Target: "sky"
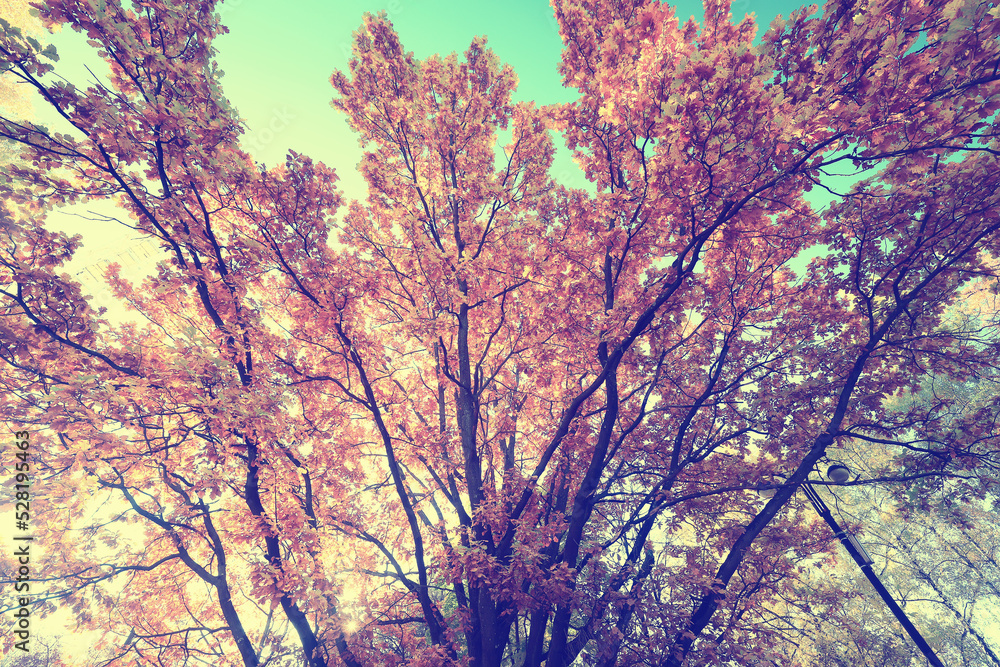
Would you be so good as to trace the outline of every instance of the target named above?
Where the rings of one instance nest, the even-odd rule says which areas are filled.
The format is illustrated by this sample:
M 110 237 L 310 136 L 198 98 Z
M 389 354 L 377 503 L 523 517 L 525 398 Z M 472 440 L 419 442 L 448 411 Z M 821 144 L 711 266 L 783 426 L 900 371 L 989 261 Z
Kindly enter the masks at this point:
M 576 92 L 563 87 L 558 70 L 562 45 L 555 16 L 547 0 L 302 0 L 225 0 L 216 8 L 229 32 L 215 39 L 216 59 L 223 73 L 222 89 L 247 126 L 242 145 L 256 160 L 270 166 L 282 163 L 289 148 L 336 169 L 346 200 L 364 198 L 364 183 L 355 168 L 363 153 L 343 114 L 330 105 L 334 92 L 329 80 L 335 69 L 347 70 L 354 31 L 360 27 L 365 12 L 386 12 L 400 36 L 404 48 L 418 58 L 465 51 L 474 37 L 483 36 L 502 62 L 511 65 L 520 80 L 514 101 L 532 101 L 539 105 L 573 101 Z M 149 252 L 157 252 L 157 244 L 113 223 L 98 223 L 57 211 L 49 216 L 49 227 L 83 235 L 85 242 L 68 268 L 95 292 L 96 305 L 116 306 L 97 277 L 108 262 L 121 263 L 124 276 L 149 267 Z M 83 34 L 65 30 L 49 37 L 61 56 L 56 71 L 79 86 L 93 79 L 87 67 L 98 74 L 105 68 Z M 753 12 L 761 35 L 777 14 L 787 15 L 802 4 L 793 0 L 734 0 L 731 12 L 736 21 Z M 586 180 L 556 136 L 557 152 L 551 175 L 569 187 L 587 187 Z M 682 0 L 674 5 L 679 22 L 703 17 L 701 0 Z M 58 126 L 61 121 L 36 104 L 39 121 Z M 90 206 L 88 210 L 114 215 L 111 205 Z
M 362 153 L 342 114 L 329 106 L 334 92 L 329 82 L 333 70 L 347 68 L 353 33 L 361 25 L 363 13 L 385 11 L 400 35 L 404 47 L 420 58 L 439 53 L 463 52 L 475 36 L 484 36 L 501 61 L 510 64 L 520 79 L 515 100 L 533 101 L 538 105 L 572 101 L 575 92 L 563 87 L 557 70 L 562 46 L 553 12 L 546 0 L 321 0 L 225 0 L 217 10 L 230 32 L 216 39 L 217 61 L 224 72 L 222 89 L 248 126 L 243 145 L 257 160 L 270 165 L 281 163 L 290 148 L 336 168 L 349 198 L 363 197 L 362 181 L 354 169 Z M 60 69 L 69 70 L 71 81 L 88 79 L 82 63 L 94 54 L 81 34 L 65 31 L 53 38 L 61 55 Z M 786 15 L 801 4 L 790 0 L 735 0 L 731 11 L 736 21 L 753 11 L 762 32 L 778 12 Z M 684 0 L 676 4 L 676 14 L 682 22 L 693 15 L 699 21 L 703 13 L 700 1 Z M 582 181 L 583 177 L 564 154 L 555 167 L 555 175 Z
M 215 39 L 216 59 L 223 73 L 221 88 L 246 125 L 241 145 L 258 161 L 270 166 L 283 163 L 289 148 L 335 168 L 346 201 L 365 198 L 364 182 L 355 168 L 363 153 L 343 114 L 330 105 L 334 92 L 329 80 L 335 69 L 347 70 L 354 33 L 361 25 L 364 13 L 384 11 L 395 26 L 404 47 L 418 58 L 466 51 L 473 38 L 484 35 L 501 62 L 511 65 L 520 80 L 514 101 L 532 101 L 539 105 L 573 101 L 576 91 L 563 87 L 558 70 L 562 45 L 553 11 L 547 0 L 284 0 L 224 0 L 216 8 L 229 32 Z M 93 305 L 110 308 L 109 316 L 130 319 L 99 277 L 108 262 L 121 264 L 123 277 L 140 281 L 151 269 L 150 254 L 159 252 L 156 241 L 137 238 L 136 232 L 107 221 L 95 222 L 63 211 L 49 214 L 48 227 L 83 236 L 83 245 L 67 268 L 94 295 Z M 65 29 L 50 38 L 60 54 L 56 72 L 83 88 L 93 79 L 87 68 L 100 74 L 105 68 L 85 35 Z M 731 11 L 734 22 L 753 12 L 759 26 L 758 38 L 778 13 L 786 16 L 803 4 L 794 0 L 733 0 Z M 586 179 L 558 137 L 554 138 L 557 150 L 551 173 L 563 186 L 587 187 Z M 703 15 L 701 0 L 682 0 L 673 5 L 680 23 L 693 16 L 699 23 Z M 37 119 L 56 128 L 62 121 L 36 103 Z M 80 208 L 76 213 L 92 211 L 115 216 L 114 206 L 104 203 Z
M 222 89 L 247 126 L 242 145 L 256 160 L 271 166 L 282 163 L 289 148 L 335 168 L 347 199 L 364 198 L 364 185 L 355 168 L 363 153 L 343 114 L 330 106 L 334 91 L 328 80 L 335 69 L 347 69 L 354 31 L 361 25 L 364 13 L 385 11 L 396 28 L 405 49 L 420 57 L 464 51 L 475 36 L 484 36 L 501 61 L 512 66 L 519 79 L 515 101 L 532 101 L 539 105 L 572 101 L 576 92 L 563 87 L 558 70 L 562 45 L 553 11 L 546 0 L 287 0 L 279 4 L 272 0 L 224 0 L 217 9 L 229 32 L 215 39 L 216 59 L 223 72 Z M 84 235 L 84 244 L 72 266 L 75 272 L 89 266 L 95 272 L 106 261 L 118 261 L 126 271 L 133 262 L 139 265 L 154 242 L 140 243 L 123 228 L 56 214 L 50 218 L 50 226 Z M 61 54 L 57 70 L 78 86 L 91 78 L 84 65 L 99 73 L 103 67 L 83 35 L 66 29 L 50 38 Z M 731 10 L 735 21 L 754 12 L 762 34 L 776 14 L 787 15 L 802 4 L 793 0 L 734 0 Z M 585 178 L 556 138 L 557 153 L 551 174 L 570 187 L 585 187 Z M 693 16 L 699 21 L 704 13 L 700 0 L 683 0 L 675 5 L 675 14 L 682 22 Z
M 510 64 L 520 79 L 515 101 L 534 101 L 538 105 L 573 101 L 575 92 L 563 87 L 558 71 L 562 45 L 553 11 L 546 0 L 391 0 L 375 3 L 364 0 L 329 1 L 305 0 L 284 3 L 282 11 L 276 12 L 272 0 L 229 0 L 221 5 L 220 15 L 231 32 L 217 40 L 218 61 L 225 74 L 222 88 L 248 124 L 247 149 L 266 164 L 280 163 L 289 147 L 337 168 L 349 197 L 363 191 L 361 181 L 353 168 L 361 156 L 356 137 L 348 128 L 341 113 L 329 107 L 333 92 L 329 79 L 334 69 L 347 69 L 353 32 L 359 28 L 364 12 L 385 11 L 399 33 L 403 46 L 418 58 L 464 51 L 475 36 L 487 36 L 489 46 L 503 62 Z M 751 11 L 765 27 L 778 12 L 787 15 L 800 2 L 735 0 L 732 12 L 737 21 Z M 583 176 L 563 154 L 554 168 L 555 176 L 581 181 L 567 185 L 582 185 Z M 675 12 L 681 20 L 703 15 L 701 1 L 683 0 Z

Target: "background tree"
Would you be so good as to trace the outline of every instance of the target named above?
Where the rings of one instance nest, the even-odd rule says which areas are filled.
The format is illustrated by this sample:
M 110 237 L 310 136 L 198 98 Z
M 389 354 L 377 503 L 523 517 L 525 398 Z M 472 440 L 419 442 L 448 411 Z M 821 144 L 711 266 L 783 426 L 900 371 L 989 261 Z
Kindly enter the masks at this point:
M 996 393 L 996 369 L 988 366 L 961 383 L 930 376 L 918 391 L 896 397 L 886 403 L 912 415 L 918 404 L 929 418 L 898 426 L 891 444 L 864 438 L 846 439 L 831 454 L 837 462 L 848 464 L 856 477 L 846 488 L 827 487 L 826 501 L 875 558 L 874 569 L 947 664 L 994 665 L 996 653 L 990 625 L 997 599 L 997 572 L 990 559 L 996 545 L 995 523 L 988 519 L 996 494 L 972 501 L 965 495 L 952 496 L 954 485 L 963 483 L 961 474 L 948 478 L 930 476 L 914 480 L 903 495 L 894 486 L 900 470 L 909 466 L 908 459 L 942 455 L 927 444 L 955 439 L 946 435 L 950 429 L 962 428 L 964 418 L 990 404 Z M 804 591 L 798 598 L 818 600 L 818 604 L 792 606 L 787 643 L 791 651 L 813 652 L 812 664 L 923 664 L 924 659 L 850 560 L 830 571 L 827 567 L 813 571 L 810 594 Z M 989 284 L 972 282 L 961 301 L 948 309 L 948 318 L 978 332 L 996 311 L 996 299 Z M 856 590 L 855 597 L 824 604 L 822 590 Z
M 3 116 L 0 131 L 32 158 L 2 182 L 8 204 L 31 214 L 30 224 L 2 219 L 4 402 L 7 415 L 38 430 L 36 472 L 45 476 L 38 529 L 52 553 L 40 566 L 52 582 L 39 611 L 58 601 L 102 636 L 109 664 L 453 664 L 563 667 L 583 655 L 598 665 L 762 664 L 785 657 L 788 628 L 773 612 L 780 603 L 799 604 L 810 556 L 830 545 L 794 494 L 829 446 L 846 438 L 907 448 L 885 436 L 901 424 L 934 422 L 926 405 L 891 411 L 885 401 L 934 377 L 962 379 L 994 367 L 996 320 L 971 329 L 944 316 L 972 279 L 995 285 L 999 211 L 995 115 L 1000 84 L 997 10 L 986 3 L 837 2 L 775 22 L 756 47 L 751 17 L 733 25 L 725 3 L 706 1 L 704 25 L 678 25 L 671 9 L 654 2 L 556 2 L 565 47 L 562 73 L 580 99 L 551 109 L 510 102 L 516 79 L 477 38 L 463 55 L 414 59 L 384 16 L 365 16 L 348 71 L 333 73 L 334 103 L 360 136 L 368 195 L 342 213 L 334 171 L 299 154 L 268 170 L 239 149 L 240 123 L 219 89 L 211 41 L 221 30 L 211 2 L 93 5 L 51 0 L 40 8 L 44 21 L 86 31 L 110 66 L 110 79 L 83 91 L 53 76 L 45 52 L 14 29 L 5 29 L 0 52 L 10 71 L 63 117 L 69 135 Z M 168 255 L 140 286 L 108 271 L 108 282 L 140 321 L 110 323 L 60 268 L 80 243 L 41 224 L 50 207 L 99 198 L 113 199 Z M 982 501 L 995 484 L 995 402 L 967 414 L 961 428 L 927 441 L 890 481 L 949 477 L 954 496 Z M 819 215 L 803 196 L 836 168 L 848 165 L 872 175 Z M 560 130 L 594 187 L 570 190 L 549 179 L 552 129 Z M 755 491 L 778 487 L 765 504 Z
M 1 667 L 55 667 L 65 664 L 61 659 L 61 653 L 57 642 L 49 640 L 44 640 L 36 636 L 33 640 L 33 650 L 26 655 L 19 652 L 14 652 L 7 655 L 0 662 Z
M 919 625 L 935 638 L 940 653 L 958 665 L 997 665 L 997 645 L 989 626 L 1000 598 L 1000 574 L 992 557 L 998 543 L 994 523 L 988 519 L 996 500 L 994 493 L 981 500 L 955 499 L 950 491 L 963 480 L 928 477 L 911 486 L 907 494 L 894 493 L 878 484 L 864 484 L 837 494 L 836 504 L 842 516 L 859 527 L 858 536 L 875 557 L 883 577 Z M 862 478 L 877 479 L 902 466 L 900 460 L 936 454 L 927 448 L 928 440 L 941 438 L 948 429 L 963 427 L 964 418 L 990 404 L 996 395 L 995 371 L 963 383 L 949 382 L 933 378 L 914 396 L 907 397 L 902 403 L 916 402 L 928 408 L 939 407 L 932 431 L 922 428 L 926 423 L 899 432 L 896 439 L 910 451 L 901 456 L 883 444 L 850 442 L 838 456 L 848 462 Z M 856 613 L 851 603 L 841 611 L 850 617 Z M 847 662 L 852 659 L 850 651 L 841 651 Z M 942 399 L 947 401 L 947 411 L 943 410 Z

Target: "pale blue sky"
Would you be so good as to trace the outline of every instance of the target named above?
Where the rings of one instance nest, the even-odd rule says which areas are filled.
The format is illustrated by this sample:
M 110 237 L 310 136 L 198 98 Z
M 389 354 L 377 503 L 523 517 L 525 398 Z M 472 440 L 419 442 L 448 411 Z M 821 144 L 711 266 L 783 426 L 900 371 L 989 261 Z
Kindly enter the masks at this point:
M 283 161 L 288 148 L 304 153 L 335 168 L 349 197 L 363 197 L 362 183 L 354 168 L 362 153 L 341 114 L 330 107 L 333 90 L 328 81 L 333 70 L 346 68 L 354 31 L 361 25 L 363 13 L 386 11 L 400 35 L 404 48 L 419 57 L 465 50 L 474 36 L 484 35 L 501 60 L 512 66 L 520 79 L 516 99 L 545 104 L 572 100 L 574 92 L 563 88 L 557 69 L 562 46 L 553 12 L 546 0 L 335 0 L 225 0 L 217 8 L 230 33 L 216 39 L 217 59 L 224 72 L 223 89 L 246 123 L 245 147 L 256 159 L 272 166 Z M 81 34 L 65 31 L 53 38 L 62 57 L 59 70 L 78 85 L 90 78 L 80 63 L 93 52 Z M 762 33 L 777 13 L 786 15 L 802 4 L 793 0 L 734 0 L 731 10 L 737 21 L 747 13 L 754 12 Z M 582 185 L 582 176 L 563 153 L 552 171 L 575 186 Z M 677 17 L 682 21 L 691 16 L 702 18 L 701 1 L 683 0 L 675 4 Z
M 562 87 L 557 69 L 561 51 L 558 27 L 547 0 L 399 0 L 365 1 L 296 0 L 282 3 L 280 10 L 270 0 L 228 0 L 220 6 L 220 15 L 231 32 L 217 40 L 218 60 L 225 73 L 222 87 L 247 123 L 246 147 L 258 159 L 270 165 L 282 161 L 289 147 L 337 168 L 349 197 L 361 197 L 361 180 L 353 171 L 361 153 L 341 114 L 329 106 L 333 92 L 328 80 L 333 70 L 346 68 L 352 41 L 352 33 L 360 26 L 364 12 L 386 11 L 401 37 L 404 48 L 419 57 L 465 50 L 474 36 L 484 35 L 501 60 L 511 65 L 520 79 L 516 99 L 546 104 L 573 100 L 573 92 Z M 735 0 L 732 12 L 737 21 L 749 12 L 756 12 L 758 22 L 764 29 L 777 13 L 787 13 L 801 4 L 787 0 L 760 2 Z M 563 154 L 552 171 L 579 186 L 583 177 Z M 677 4 L 677 16 L 682 20 L 703 15 L 701 2 L 686 0 Z
M 217 59 L 225 73 L 221 87 L 248 126 L 242 145 L 258 160 L 272 166 L 282 162 L 289 148 L 335 167 L 347 198 L 364 198 L 363 182 L 354 168 L 362 155 L 355 136 L 348 128 L 341 113 L 329 106 L 334 92 L 328 80 L 333 70 L 347 68 L 353 33 L 361 24 L 364 12 L 386 11 L 400 35 L 404 48 L 418 57 L 464 51 L 475 36 L 483 35 L 502 61 L 511 65 L 520 79 L 515 99 L 547 104 L 573 100 L 574 91 L 563 88 L 557 69 L 562 46 L 553 12 L 546 0 L 287 0 L 225 0 L 217 9 L 231 32 L 216 39 Z M 102 225 L 100 231 L 91 223 L 57 214 L 49 222 L 70 232 L 84 232 L 85 244 L 77 263 L 86 266 L 94 257 L 118 254 L 128 232 L 119 227 Z M 52 38 L 61 54 L 58 71 L 79 86 L 91 79 L 83 63 L 99 73 L 103 68 L 81 34 L 66 30 Z M 792 0 L 735 0 L 731 10 L 736 21 L 752 11 L 756 15 L 761 34 L 777 13 L 786 15 L 801 4 Z M 564 149 L 558 152 L 552 174 L 567 186 L 582 187 L 586 182 Z M 702 16 L 701 1 L 683 0 L 675 5 L 679 20 Z M 51 120 L 40 105 L 35 105 L 43 122 Z

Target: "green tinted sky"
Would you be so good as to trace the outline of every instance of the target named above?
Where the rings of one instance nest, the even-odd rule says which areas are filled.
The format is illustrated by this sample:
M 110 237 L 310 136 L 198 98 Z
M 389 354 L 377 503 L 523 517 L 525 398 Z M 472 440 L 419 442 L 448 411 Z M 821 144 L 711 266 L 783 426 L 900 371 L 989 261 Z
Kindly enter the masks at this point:
M 334 92 L 328 80 L 335 69 L 346 69 L 354 32 L 361 24 L 364 12 L 386 11 L 400 35 L 404 48 L 419 57 L 465 50 L 474 36 L 484 35 L 501 60 L 511 65 L 520 79 L 516 99 L 545 104 L 572 100 L 574 92 L 563 88 L 557 69 L 562 45 L 549 0 L 287 0 L 225 0 L 217 8 L 230 33 L 216 39 L 217 59 L 225 73 L 221 87 L 248 126 L 243 145 L 256 159 L 269 165 L 281 163 L 290 148 L 336 168 L 347 198 L 364 198 L 363 182 L 354 169 L 361 155 L 356 136 L 348 128 L 341 113 L 329 106 Z M 134 244 L 122 227 L 96 227 L 77 218 L 53 213 L 49 223 L 70 233 L 84 233 L 85 245 L 78 262 L 82 266 L 97 257 L 113 259 L 121 246 Z M 83 35 L 69 30 L 52 36 L 61 56 L 57 69 L 72 82 L 85 85 L 91 78 L 84 64 L 101 73 L 103 66 Z M 778 13 L 785 15 L 802 4 L 793 0 L 735 0 L 731 11 L 736 20 L 753 11 L 762 31 Z M 558 152 L 552 174 L 565 185 L 583 187 L 586 182 L 565 151 Z M 682 22 L 693 15 L 699 22 L 703 12 L 701 1 L 684 0 L 676 5 L 676 14 Z M 37 103 L 35 108 L 43 122 L 61 123 Z
M 547 0 L 416 0 L 348 1 L 296 0 L 278 4 L 270 0 L 228 0 L 220 6 L 220 15 L 231 32 L 217 40 L 218 60 L 225 73 L 223 88 L 248 125 L 246 146 L 257 159 L 272 165 L 281 161 L 289 148 L 309 155 L 336 168 L 350 197 L 361 196 L 360 180 L 353 170 L 360 156 L 356 138 L 329 103 L 333 93 L 328 79 L 334 69 L 346 68 L 354 31 L 360 26 L 364 12 L 386 11 L 399 33 L 405 49 L 419 57 L 465 50 L 474 36 L 483 35 L 502 61 L 511 64 L 520 79 L 516 98 L 543 104 L 572 100 L 573 93 L 563 88 L 557 70 L 562 46 L 557 25 Z M 737 20 L 752 11 L 765 28 L 777 13 L 787 14 L 801 4 L 787 0 L 760 2 L 736 0 L 731 11 Z M 553 170 L 565 180 L 582 181 L 582 176 L 563 155 Z M 686 0 L 678 4 L 676 13 L 683 21 L 692 16 L 702 17 L 702 3 Z

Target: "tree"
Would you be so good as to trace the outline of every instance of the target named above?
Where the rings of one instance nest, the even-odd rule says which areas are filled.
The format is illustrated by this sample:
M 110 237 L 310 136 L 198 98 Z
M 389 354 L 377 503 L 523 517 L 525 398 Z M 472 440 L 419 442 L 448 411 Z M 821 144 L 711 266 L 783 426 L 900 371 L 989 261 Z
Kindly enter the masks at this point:
M 36 639 L 36 645 L 30 653 L 24 654 L 13 652 L 5 656 L 0 662 L 1 667 L 53 667 L 64 664 L 60 659 L 60 651 L 57 643 L 49 641 L 41 642 Z
M 992 522 L 987 519 L 996 498 L 994 493 L 979 501 L 952 497 L 951 490 L 960 479 L 925 478 L 902 494 L 876 484 L 863 484 L 836 495 L 834 502 L 842 516 L 859 527 L 856 534 L 874 557 L 881 576 L 920 628 L 934 639 L 939 654 L 950 664 L 1000 665 L 987 625 L 995 614 L 991 608 L 1000 598 L 1000 573 L 991 557 L 998 539 Z M 862 440 L 849 441 L 836 458 L 847 463 L 860 478 L 877 479 L 900 467 L 901 459 L 941 454 L 926 447 L 927 442 L 953 440 L 945 435 L 949 429 L 963 429 L 965 418 L 995 399 L 996 373 L 989 373 L 962 384 L 931 377 L 917 394 L 904 397 L 907 411 L 913 413 L 911 402 L 921 404 L 928 418 L 896 433 L 897 442 L 910 451 L 900 457 L 900 448 Z M 865 637 L 865 633 L 892 637 L 894 625 L 878 631 L 878 623 L 864 623 L 845 636 L 829 632 L 829 623 L 822 634 L 826 647 L 840 654 L 847 664 L 865 663 L 864 654 L 880 643 Z M 848 620 L 860 618 L 871 601 L 862 596 L 857 601 L 841 605 L 837 612 Z M 958 305 L 963 311 L 976 302 L 975 294 Z M 940 397 L 951 399 L 944 405 L 939 402 Z M 995 303 L 988 310 L 996 312 Z
M 20 144 L 32 161 L 11 170 L 2 185 L 9 206 L 31 214 L 29 225 L 3 213 L 4 412 L 34 434 L 35 526 L 49 552 L 39 567 L 50 581 L 39 609 L 68 604 L 83 626 L 103 631 L 108 664 L 503 665 L 563 667 L 584 653 L 598 665 L 766 664 L 782 655 L 784 634 L 769 608 L 797 594 L 811 556 L 830 545 L 794 494 L 830 446 L 847 437 L 883 441 L 885 431 L 927 413 L 889 411 L 886 398 L 914 390 L 931 374 L 962 379 L 991 368 L 997 349 L 995 320 L 970 329 L 942 315 L 972 282 L 996 289 L 999 221 L 996 114 L 1000 85 L 997 11 L 985 3 L 841 2 L 776 21 L 756 47 L 752 17 L 733 25 L 725 3 L 706 1 L 704 25 L 678 25 L 671 8 L 647 2 L 555 2 L 565 44 L 562 74 L 580 99 L 554 108 L 512 103 L 516 77 L 477 38 L 464 54 L 418 60 L 405 51 L 386 16 L 365 16 L 348 71 L 333 73 L 334 101 L 360 137 L 368 196 L 342 211 L 334 170 L 293 152 L 282 167 L 257 166 L 238 145 L 242 126 L 220 91 L 211 42 L 222 29 L 210 1 L 184 3 L 50 0 L 39 8 L 44 21 L 85 31 L 110 65 L 110 79 L 83 91 L 51 75 L 50 53 L 6 28 L 0 50 L 9 74 L 35 89 L 69 124 L 64 133 L 2 117 L 0 135 Z M 41 224 L 50 208 L 100 198 L 117 201 L 138 231 L 158 240 L 167 257 L 140 286 L 108 271 L 108 282 L 144 323 L 110 323 L 61 268 L 80 243 Z M 983 499 L 995 483 L 995 400 L 970 416 L 962 432 L 929 446 L 891 481 L 902 487 L 929 476 L 960 479 L 955 493 Z M 572 191 L 550 180 L 551 130 L 560 130 L 594 187 Z M 872 172 L 820 215 L 804 197 L 835 168 Z

